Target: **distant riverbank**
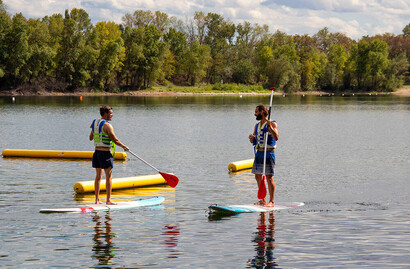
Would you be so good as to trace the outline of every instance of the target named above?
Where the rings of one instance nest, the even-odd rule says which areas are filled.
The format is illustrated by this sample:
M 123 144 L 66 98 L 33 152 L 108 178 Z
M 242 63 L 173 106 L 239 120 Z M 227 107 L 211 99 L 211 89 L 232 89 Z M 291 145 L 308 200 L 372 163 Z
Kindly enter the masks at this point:
M 174 95 L 178 96 L 191 95 L 264 95 L 269 94 L 269 90 L 239 92 L 235 91 L 220 91 L 210 90 L 205 87 L 185 87 L 177 86 L 173 87 L 155 86 L 151 88 L 143 90 L 141 90 L 118 92 L 92 91 L 80 89 L 70 92 L 50 92 L 42 90 L 30 89 L 19 89 L 3 91 L 0 91 L 0 96 L 112 96 L 120 95 L 137 96 L 165 96 Z M 293 95 L 326 96 L 363 95 L 395 95 L 403 97 L 410 97 L 410 85 L 406 85 L 393 92 L 337 92 L 333 93 L 316 91 L 301 91 L 290 93 L 284 93 L 276 90 L 275 95 Z

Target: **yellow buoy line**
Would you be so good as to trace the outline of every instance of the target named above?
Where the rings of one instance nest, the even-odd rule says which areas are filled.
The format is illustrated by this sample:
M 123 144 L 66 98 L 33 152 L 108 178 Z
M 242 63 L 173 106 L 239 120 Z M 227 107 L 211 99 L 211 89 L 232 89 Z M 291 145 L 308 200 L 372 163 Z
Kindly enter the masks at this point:
M 251 169 L 253 165 L 254 159 L 248 159 L 240 161 L 232 162 L 228 165 L 228 170 L 231 172 L 236 172 L 241 170 L 250 169 Z
M 17 157 L 40 158 L 54 158 L 75 159 L 92 159 L 94 151 L 72 151 L 50 150 L 37 150 L 15 149 L 4 149 L 2 153 L 3 157 Z M 115 152 L 114 160 L 126 160 L 127 156 L 126 152 Z
M 159 173 L 154 175 L 147 175 L 130 177 L 118 178 L 112 178 L 112 190 L 121 189 L 132 188 L 166 184 L 165 180 Z M 84 181 L 75 183 L 73 188 L 76 193 L 85 193 L 94 192 L 94 180 L 90 181 Z M 106 185 L 105 180 L 102 180 L 100 186 L 100 191 L 106 190 Z
M 50 150 L 37 150 L 15 149 L 4 149 L 2 153 L 3 157 L 16 157 L 39 158 L 50 158 L 73 159 L 92 159 L 94 151 L 72 151 Z M 112 190 L 143 187 L 159 185 L 165 185 L 166 183 L 165 179 L 159 174 L 147 175 L 112 179 Z M 229 163 L 228 168 L 229 172 L 235 172 L 252 168 L 254 159 L 249 159 L 245 160 L 237 161 Z M 76 182 L 73 188 L 77 194 L 94 192 L 94 180 L 90 181 Z M 115 152 L 115 160 L 126 160 L 127 156 L 126 152 Z M 101 181 L 100 190 L 106 190 L 105 181 Z
M 115 199 L 126 200 L 131 200 L 137 196 L 157 196 L 161 193 L 167 192 L 175 192 L 175 188 L 173 188 L 168 185 L 154 185 L 156 186 L 151 186 L 135 188 L 119 189 L 115 190 L 111 193 L 111 197 Z M 89 192 L 87 193 L 74 193 L 74 201 L 83 201 L 89 203 L 95 202 L 95 192 Z M 106 199 L 106 192 L 100 192 L 100 198 Z
M 73 159 L 91 159 L 95 151 L 72 151 L 50 150 L 37 150 L 15 149 L 4 149 L 2 153 L 3 157 L 15 157 L 38 158 L 50 158 Z M 159 173 L 154 175 L 147 175 L 112 179 L 112 190 L 146 187 L 163 185 L 167 185 L 165 180 Z M 94 192 L 94 180 L 90 181 L 76 182 L 73 188 L 77 194 L 90 193 Z M 115 152 L 115 160 L 126 160 L 127 156 L 126 152 Z M 106 190 L 106 185 L 105 180 L 101 181 L 100 190 L 102 191 Z

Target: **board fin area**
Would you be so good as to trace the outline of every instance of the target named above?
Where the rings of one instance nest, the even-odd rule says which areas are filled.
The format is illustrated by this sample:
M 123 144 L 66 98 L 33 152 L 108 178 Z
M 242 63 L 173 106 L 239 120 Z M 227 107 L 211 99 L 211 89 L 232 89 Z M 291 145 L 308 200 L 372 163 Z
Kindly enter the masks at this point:
M 115 205 L 95 204 L 89 205 L 85 205 L 80 207 L 64 208 L 52 208 L 40 209 L 39 213 L 86 213 L 100 211 L 106 211 L 117 210 L 128 209 L 146 206 L 152 206 L 161 204 L 165 199 L 164 197 L 158 196 L 155 197 L 133 201 L 123 202 L 119 202 Z

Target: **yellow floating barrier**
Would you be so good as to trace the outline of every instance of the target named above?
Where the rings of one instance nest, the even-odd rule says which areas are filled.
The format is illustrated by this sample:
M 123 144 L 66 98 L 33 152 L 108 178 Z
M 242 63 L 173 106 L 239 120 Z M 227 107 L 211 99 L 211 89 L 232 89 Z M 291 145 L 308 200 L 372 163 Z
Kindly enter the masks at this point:
M 175 188 L 173 188 L 168 185 L 154 185 L 156 186 L 141 187 L 137 188 L 119 189 L 113 191 L 110 197 L 116 200 L 126 200 L 130 201 L 135 200 L 135 196 L 157 196 L 161 193 L 168 192 L 175 192 Z M 95 195 L 93 191 L 88 193 L 75 193 L 73 201 L 80 201 L 86 203 L 93 203 L 95 200 Z M 100 192 L 100 198 L 105 199 L 106 197 L 106 192 Z
M 142 187 L 156 185 L 166 184 L 165 180 L 159 173 L 154 175 L 148 175 L 132 177 L 116 178 L 112 179 L 112 190 L 119 189 L 124 189 L 129 188 Z M 81 182 L 76 182 L 73 188 L 76 193 L 81 193 L 94 192 L 94 181 L 85 181 Z M 100 185 L 100 190 L 106 190 L 106 184 L 103 178 Z
M 70 151 L 48 150 L 35 150 L 13 149 L 4 149 L 2 153 L 3 157 L 19 157 L 42 158 L 56 158 L 77 159 L 92 159 L 94 151 Z M 124 160 L 127 158 L 127 154 L 124 152 L 115 152 L 115 160 Z
M 233 162 L 228 165 L 228 169 L 229 171 L 234 172 L 247 169 L 251 169 L 253 165 L 254 159 L 247 159 L 249 160 L 245 160 Z

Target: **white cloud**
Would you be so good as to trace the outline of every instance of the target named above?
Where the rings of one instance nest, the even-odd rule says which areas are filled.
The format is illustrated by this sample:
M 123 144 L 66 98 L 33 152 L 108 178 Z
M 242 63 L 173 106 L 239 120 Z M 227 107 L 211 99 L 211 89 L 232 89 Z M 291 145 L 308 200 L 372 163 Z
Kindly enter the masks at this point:
M 127 13 L 132 13 L 139 9 L 164 12 L 171 16 L 175 16 L 184 21 L 186 17 L 192 18 L 195 11 L 211 12 L 219 14 L 237 24 L 247 21 L 261 25 L 268 24 L 272 33 L 277 29 L 290 34 L 313 34 L 327 26 L 331 32 L 341 32 L 353 38 L 357 39 L 364 35 L 373 35 L 388 32 L 396 34 L 401 34 L 402 30 L 409 22 L 410 4 L 409 0 L 265 0 L 207 0 L 102 0 L 3 0 L 9 13 L 13 14 L 21 12 L 28 18 L 39 18 L 56 13 L 64 13 L 65 9 L 82 8 L 86 10 L 94 23 L 109 20 L 121 23 L 121 18 Z

